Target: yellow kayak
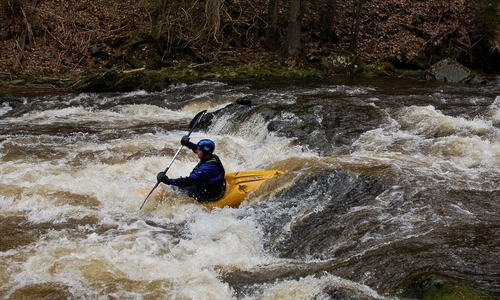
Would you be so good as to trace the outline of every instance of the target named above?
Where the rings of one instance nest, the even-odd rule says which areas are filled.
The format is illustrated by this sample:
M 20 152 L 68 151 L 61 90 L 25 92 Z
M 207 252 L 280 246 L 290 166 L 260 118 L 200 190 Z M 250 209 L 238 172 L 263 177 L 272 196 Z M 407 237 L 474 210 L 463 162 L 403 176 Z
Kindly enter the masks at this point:
M 199 202 L 209 209 L 217 207 L 238 207 L 248 195 L 248 194 L 257 189 L 266 181 L 286 173 L 279 170 L 260 170 L 258 171 L 247 171 L 228 173 L 225 175 L 226 183 L 226 191 L 224 196 L 219 200 L 211 202 Z
M 238 207 L 252 191 L 254 191 L 260 187 L 264 182 L 268 180 L 286 173 L 279 170 L 259 170 L 257 171 L 247 171 L 226 173 L 225 177 L 226 181 L 226 191 L 223 197 L 217 201 L 209 202 L 197 202 L 210 209 L 217 207 Z M 143 188 L 138 190 L 139 194 L 143 195 L 148 192 L 149 188 Z M 157 191 L 154 197 L 164 197 L 164 191 Z

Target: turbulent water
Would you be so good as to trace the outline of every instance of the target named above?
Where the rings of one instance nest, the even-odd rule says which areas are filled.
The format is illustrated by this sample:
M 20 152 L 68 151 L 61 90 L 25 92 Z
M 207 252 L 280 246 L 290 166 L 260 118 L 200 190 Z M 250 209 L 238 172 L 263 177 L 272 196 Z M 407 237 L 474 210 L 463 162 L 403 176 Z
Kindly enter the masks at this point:
M 23 98 L 22 106 L 14 108 L 5 103 L 0 109 L 0 283 L 1 299 L 384 299 L 421 297 L 418 287 L 445 280 L 483 291 L 500 292 L 500 80 L 494 77 L 488 85 L 460 85 L 401 79 L 358 79 L 336 78 L 322 81 L 283 81 L 209 82 L 173 86 L 159 93 L 89 94 L 49 95 Z M 179 147 L 179 139 L 188 132 L 188 123 L 201 109 L 210 111 L 191 138 L 194 142 L 204 137 L 213 139 L 227 172 L 279 168 L 287 173 L 265 184 L 236 209 L 229 208 L 209 210 L 161 185 L 140 211 L 145 196 L 156 183 L 156 173 L 165 169 Z M 167 172 L 170 177 L 186 176 L 196 163 L 196 156 L 184 148 Z

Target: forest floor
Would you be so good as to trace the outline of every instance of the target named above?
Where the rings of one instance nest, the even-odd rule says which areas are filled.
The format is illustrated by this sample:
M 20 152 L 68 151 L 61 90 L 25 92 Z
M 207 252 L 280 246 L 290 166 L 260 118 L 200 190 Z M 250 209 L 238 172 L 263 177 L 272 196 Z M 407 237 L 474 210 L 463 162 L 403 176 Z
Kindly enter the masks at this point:
M 151 25 L 151 10 L 134 0 L 114 1 L 97 0 L 69 1 L 48 1 L 26 0 L 22 9 L 9 13 L 13 0 L 3 0 L 0 10 L 0 18 L 8 21 L 0 26 L 0 90 L 7 85 L 13 90 L 17 87 L 26 88 L 35 83 L 38 88 L 66 89 L 82 78 L 107 70 L 130 71 L 146 69 L 160 72 L 174 80 L 190 80 L 210 78 L 297 77 L 324 76 L 334 74 L 354 74 L 357 70 L 369 74 L 399 75 L 398 69 L 404 69 L 418 75 L 441 57 L 426 53 L 425 49 L 442 47 L 448 42 L 445 55 L 461 57 L 466 61 L 477 61 L 471 54 L 471 49 L 477 42 L 467 30 L 469 22 L 473 22 L 463 1 L 422 1 L 414 4 L 404 0 L 375 0 L 366 7 L 359 26 L 359 39 L 355 56 L 350 49 L 352 27 L 349 15 L 336 12 L 336 23 L 330 28 L 331 40 L 324 42 L 317 32 L 317 13 L 311 10 L 303 15 L 302 60 L 292 60 L 288 58 L 282 42 L 274 48 L 269 46 L 261 33 L 253 29 L 253 24 L 248 25 L 256 13 L 247 8 L 242 8 L 240 20 L 232 27 L 224 29 L 224 37 L 211 44 L 201 41 L 187 45 L 175 45 L 160 57 L 157 44 L 150 39 Z M 337 3 L 339 11 L 352 12 L 351 1 Z M 498 53 L 500 49 L 500 33 L 493 42 L 491 51 Z M 266 12 L 266 1 L 261 1 L 261 12 Z M 350 62 L 345 65 L 338 61 L 347 58 Z M 280 32 L 280 40 L 284 41 L 284 33 Z

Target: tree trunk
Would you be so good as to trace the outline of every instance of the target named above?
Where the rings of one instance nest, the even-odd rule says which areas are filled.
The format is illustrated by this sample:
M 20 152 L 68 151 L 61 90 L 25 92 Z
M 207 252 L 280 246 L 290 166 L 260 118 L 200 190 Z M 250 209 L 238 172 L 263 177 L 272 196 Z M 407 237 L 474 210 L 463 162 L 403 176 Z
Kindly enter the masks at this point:
M 156 0 L 154 10 L 150 15 L 151 21 L 151 36 L 155 42 L 157 49 L 159 53 L 164 53 L 168 47 L 167 45 L 163 45 L 161 38 L 163 34 L 163 28 L 165 20 L 167 16 L 167 12 L 166 7 L 167 9 L 168 0 Z
M 287 52 L 288 56 L 295 59 L 299 58 L 301 47 L 301 20 L 302 16 L 301 7 L 301 0 L 290 0 L 290 5 L 288 25 L 287 38 Z
M 268 20 L 267 18 L 268 25 L 266 33 L 266 37 L 268 46 L 271 46 L 276 44 L 277 40 L 277 35 L 278 13 L 278 0 L 269 0 L 268 7 Z
M 18 49 L 19 51 L 14 62 L 13 66 L 13 70 L 18 70 L 21 66 L 24 56 L 26 41 L 28 38 L 28 42 L 34 47 L 36 46 L 35 43 L 33 34 L 31 26 L 29 22 L 27 17 L 33 15 L 37 4 L 38 0 L 32 0 L 28 12 L 28 16 L 27 16 L 25 12 L 21 7 L 21 11 L 24 19 L 25 28 L 22 32 L 18 42 Z
M 13 70 L 16 70 L 21 66 L 22 60 L 24 56 L 25 45 L 27 33 L 27 31 L 25 28 L 22 32 L 18 42 L 19 52 L 17 55 L 13 65 Z
M 319 21 L 320 21 L 319 28 L 321 32 L 322 40 L 333 42 L 337 42 L 338 38 L 335 33 L 334 26 L 334 22 L 337 15 L 337 0 L 327 0 L 329 1 L 316 0 L 316 4 L 319 9 L 320 17 Z
M 351 51 L 356 55 L 359 30 L 361 13 L 362 8 L 363 0 L 357 0 L 353 2 L 353 22 L 351 40 Z
M 206 11 L 206 24 L 208 31 L 208 39 L 212 38 L 216 41 L 218 41 L 220 33 L 220 7 L 221 3 L 219 2 L 222 0 L 207 0 L 205 9 Z

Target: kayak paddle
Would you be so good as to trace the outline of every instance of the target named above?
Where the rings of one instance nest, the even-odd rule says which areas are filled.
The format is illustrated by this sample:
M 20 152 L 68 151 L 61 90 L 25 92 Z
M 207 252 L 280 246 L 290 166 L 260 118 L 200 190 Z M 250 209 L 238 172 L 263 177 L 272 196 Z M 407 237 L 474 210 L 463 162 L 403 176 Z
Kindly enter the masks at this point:
M 187 134 L 188 138 L 193 131 L 196 126 L 203 117 L 207 111 L 208 110 L 206 110 L 199 112 L 190 122 L 189 126 L 190 132 Z M 172 164 L 183 147 L 183 145 L 181 145 L 177 151 L 167 167 L 164 172 L 166 174 Z M 157 181 L 156 185 L 155 185 L 146 197 L 140 207 L 140 211 L 148 198 L 157 187 L 160 183 L 160 181 Z

